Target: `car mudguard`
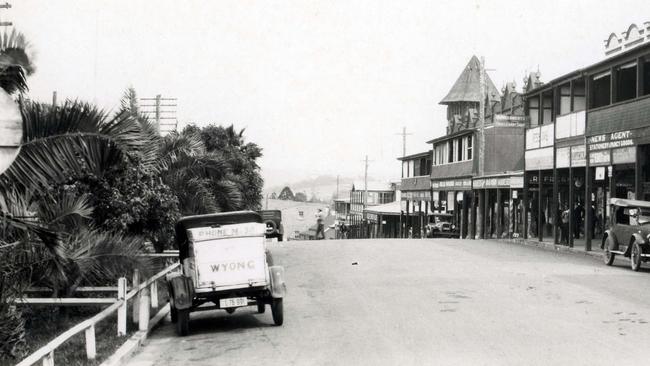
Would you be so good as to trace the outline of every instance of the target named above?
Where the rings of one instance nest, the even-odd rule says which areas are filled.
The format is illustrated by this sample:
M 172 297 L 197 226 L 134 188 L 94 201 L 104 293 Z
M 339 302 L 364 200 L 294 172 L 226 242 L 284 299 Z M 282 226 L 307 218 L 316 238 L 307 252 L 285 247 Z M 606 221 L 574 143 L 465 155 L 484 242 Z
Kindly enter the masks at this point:
M 645 253 L 645 248 L 647 247 L 647 243 L 645 239 L 638 233 L 633 233 L 633 240 L 640 245 L 641 251 L 643 253 Z M 632 248 L 631 242 L 628 247 L 626 255 L 627 253 L 628 255 L 631 251 L 631 246 Z
M 286 285 L 284 279 L 284 268 L 281 266 L 269 266 L 270 279 L 271 281 L 270 285 L 271 295 L 274 298 L 283 298 L 286 293 Z
M 168 277 L 168 287 L 170 291 L 170 301 L 172 301 L 172 306 L 179 310 L 187 309 L 192 306 L 194 294 L 194 287 L 193 282 L 190 278 L 178 273 Z
M 608 237 L 611 237 L 614 244 L 612 248 L 609 248 L 609 250 L 618 250 L 619 245 L 618 241 L 616 237 L 611 229 L 609 229 L 605 231 L 601 244 L 601 249 L 604 249 L 605 244 L 606 246 L 606 241 Z

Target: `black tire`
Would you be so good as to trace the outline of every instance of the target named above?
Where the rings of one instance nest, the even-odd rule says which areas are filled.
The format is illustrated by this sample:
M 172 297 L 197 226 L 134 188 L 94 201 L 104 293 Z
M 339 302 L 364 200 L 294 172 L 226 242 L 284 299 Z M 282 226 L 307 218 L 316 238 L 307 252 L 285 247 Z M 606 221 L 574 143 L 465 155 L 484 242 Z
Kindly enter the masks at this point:
M 178 319 L 178 310 L 174 307 L 170 305 L 170 313 L 171 321 L 172 323 L 176 323 Z
M 282 242 L 283 240 L 283 236 L 282 234 L 278 234 L 277 238 L 278 242 Z
M 180 336 L 184 336 L 188 335 L 189 331 L 189 318 L 190 310 L 188 309 L 185 309 L 181 310 L 177 310 L 177 315 L 176 330 L 178 335 Z
M 227 308 L 225 309 L 228 314 L 233 314 L 235 312 L 236 308 Z
M 641 254 L 642 252 L 640 245 L 635 241 L 632 245 L 630 252 L 630 264 L 631 268 L 633 271 L 637 271 L 640 269 L 642 260 Z
M 610 249 L 612 242 L 612 241 L 611 237 L 607 237 L 603 250 L 603 259 L 605 264 L 609 266 L 613 264 L 615 258 L 615 254 L 611 253 Z
M 275 325 L 280 327 L 283 323 L 283 301 L 282 297 L 277 299 L 273 299 L 271 304 L 272 316 Z
M 269 267 L 274 265 L 273 257 L 272 256 L 269 250 L 267 248 L 265 255 L 266 253 L 266 260 L 267 264 Z
M 265 313 L 265 303 L 260 299 L 258 299 L 257 302 L 257 310 L 259 314 L 261 314 Z

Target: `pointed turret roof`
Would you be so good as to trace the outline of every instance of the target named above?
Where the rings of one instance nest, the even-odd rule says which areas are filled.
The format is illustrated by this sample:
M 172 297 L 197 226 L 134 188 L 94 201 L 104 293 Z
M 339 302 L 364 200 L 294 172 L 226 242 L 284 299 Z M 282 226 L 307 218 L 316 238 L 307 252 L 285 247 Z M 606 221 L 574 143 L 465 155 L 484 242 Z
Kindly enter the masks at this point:
M 447 104 L 455 102 L 480 102 L 480 60 L 475 56 L 472 57 L 455 83 L 447 95 L 440 102 L 440 104 Z M 498 90 L 487 74 L 485 75 L 488 100 L 498 100 L 500 97 Z

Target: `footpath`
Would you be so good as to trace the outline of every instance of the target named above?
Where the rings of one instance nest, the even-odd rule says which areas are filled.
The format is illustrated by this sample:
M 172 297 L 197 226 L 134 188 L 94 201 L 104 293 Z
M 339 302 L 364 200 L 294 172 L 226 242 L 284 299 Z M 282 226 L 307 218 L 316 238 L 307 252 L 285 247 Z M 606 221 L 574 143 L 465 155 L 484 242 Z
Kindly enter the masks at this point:
M 600 239 L 596 239 L 592 240 L 592 244 L 591 251 L 586 251 L 584 239 L 576 239 L 572 248 L 566 245 L 554 244 L 553 242 L 545 241 L 539 241 L 535 239 L 511 238 L 513 239 L 493 239 L 499 241 L 546 249 L 551 250 L 575 254 L 588 256 L 599 259 L 602 258 L 603 253 L 600 247 Z

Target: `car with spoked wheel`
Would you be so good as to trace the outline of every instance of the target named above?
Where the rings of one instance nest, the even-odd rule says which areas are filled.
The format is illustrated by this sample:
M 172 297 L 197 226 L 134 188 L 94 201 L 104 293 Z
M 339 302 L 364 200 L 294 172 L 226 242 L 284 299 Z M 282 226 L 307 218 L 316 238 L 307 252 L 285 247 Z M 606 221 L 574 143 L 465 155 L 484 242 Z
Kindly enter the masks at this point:
M 612 198 L 610 201 L 610 217 L 609 228 L 605 231 L 601 245 L 603 252 L 603 257 L 605 264 L 612 265 L 616 256 L 622 256 L 628 258 L 632 270 L 637 271 L 640 269 L 643 262 L 650 261 L 650 202 L 646 201 Z
M 175 228 L 181 266 L 181 272 L 167 276 L 172 322 L 176 323 L 177 333 L 182 336 L 189 334 L 190 312 L 220 309 L 232 314 L 238 307 L 256 306 L 258 313 L 264 313 L 266 305 L 270 306 L 274 325 L 283 325 L 283 300 L 286 290 L 283 267 L 274 265 L 270 253 L 266 247 L 266 227 L 260 214 L 252 211 L 233 212 L 191 216 L 180 218 Z

